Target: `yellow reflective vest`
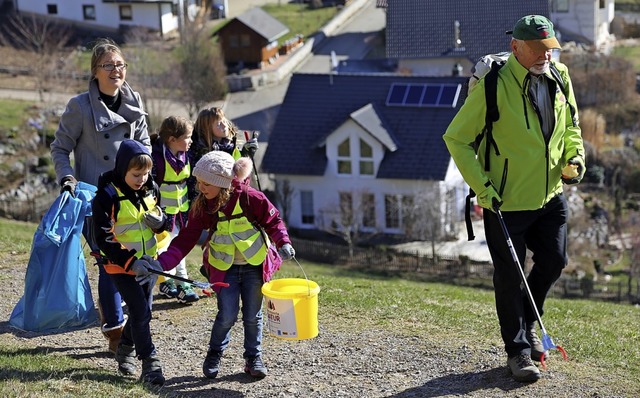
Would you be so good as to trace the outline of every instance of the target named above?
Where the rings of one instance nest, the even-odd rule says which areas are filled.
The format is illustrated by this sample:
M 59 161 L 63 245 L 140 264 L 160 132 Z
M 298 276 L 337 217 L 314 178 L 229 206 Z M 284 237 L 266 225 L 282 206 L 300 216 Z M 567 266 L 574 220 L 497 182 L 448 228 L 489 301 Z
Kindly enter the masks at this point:
M 162 204 L 165 209 L 166 214 L 177 214 L 180 212 L 186 212 L 189 208 L 187 181 L 190 175 L 190 165 L 187 163 L 180 173 L 176 173 L 172 166 L 167 162 L 165 157 L 165 168 L 163 181 L 160 187 L 160 193 L 162 200 Z
M 140 258 L 145 254 L 155 257 L 157 250 L 156 238 L 155 234 L 143 221 L 144 209 L 136 208 L 130 200 L 126 199 L 120 190 L 112 184 L 120 201 L 120 207 L 116 219 L 114 227 L 114 234 L 117 241 L 129 250 L 136 249 L 136 258 Z M 126 271 L 122 266 L 108 262 L 104 266 L 107 273 L 114 274 L 121 273 L 134 274 L 130 271 Z M 147 208 L 151 209 L 156 206 L 156 199 L 150 195 L 144 198 Z
M 209 264 L 220 270 L 225 271 L 229 269 L 234 262 L 234 257 L 237 249 L 244 256 L 248 263 L 255 266 L 262 265 L 267 255 L 267 248 L 261 231 L 254 226 L 244 215 L 240 204 L 240 200 L 237 200 L 231 217 L 227 218 L 222 212 L 218 212 L 218 220 L 217 227 L 210 240 L 209 259 Z

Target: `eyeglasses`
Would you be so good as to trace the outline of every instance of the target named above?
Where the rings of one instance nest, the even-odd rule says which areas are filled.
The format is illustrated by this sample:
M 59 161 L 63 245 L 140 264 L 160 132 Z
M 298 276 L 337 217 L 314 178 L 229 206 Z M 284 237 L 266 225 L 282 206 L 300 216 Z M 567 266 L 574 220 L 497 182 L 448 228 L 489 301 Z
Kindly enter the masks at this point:
M 110 72 L 116 69 L 123 70 L 125 70 L 126 69 L 128 65 L 125 63 L 123 64 L 104 64 L 98 65 L 106 71 L 108 71 Z

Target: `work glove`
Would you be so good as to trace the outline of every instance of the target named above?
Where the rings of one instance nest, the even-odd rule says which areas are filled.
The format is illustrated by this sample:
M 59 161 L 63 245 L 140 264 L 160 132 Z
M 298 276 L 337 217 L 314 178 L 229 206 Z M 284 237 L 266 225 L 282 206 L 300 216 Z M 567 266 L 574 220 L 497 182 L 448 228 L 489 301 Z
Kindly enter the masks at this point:
M 130 269 L 136 275 L 135 278 L 140 285 L 144 285 L 148 283 L 152 283 L 155 284 L 155 280 L 157 279 L 157 275 L 150 272 L 149 269 L 154 269 L 149 262 L 143 259 L 137 259 L 132 265 Z
M 152 209 L 144 214 L 143 219 L 144 223 L 151 229 L 155 231 L 160 230 L 164 225 L 166 221 L 166 216 L 164 212 L 157 206 L 153 209 Z
M 147 254 L 146 254 L 141 257 L 141 258 L 149 264 L 149 268 L 150 268 L 154 271 L 159 272 L 163 272 L 164 270 L 160 262 L 156 259 Z
M 250 157 L 253 157 L 259 148 L 259 146 L 257 138 L 253 138 L 247 141 L 246 141 L 243 147 L 244 150 L 248 153 Z
M 579 183 L 584 176 L 585 170 L 585 166 L 584 161 L 580 156 L 575 156 L 568 160 L 567 164 L 562 170 L 562 179 L 563 183 L 570 185 Z
M 489 185 L 484 191 L 477 195 L 477 202 L 480 207 L 488 209 L 493 211 L 497 210 L 501 206 L 503 202 L 500 196 L 496 191 L 493 185 Z
M 281 257 L 283 261 L 291 260 L 294 256 L 295 258 L 295 251 L 291 245 L 292 244 L 286 243 L 278 250 L 278 252 Z
M 77 180 L 72 176 L 66 176 L 61 180 L 61 184 L 60 193 L 61 194 L 66 191 L 70 193 L 72 195 L 71 196 L 75 197 L 75 191 L 77 183 Z

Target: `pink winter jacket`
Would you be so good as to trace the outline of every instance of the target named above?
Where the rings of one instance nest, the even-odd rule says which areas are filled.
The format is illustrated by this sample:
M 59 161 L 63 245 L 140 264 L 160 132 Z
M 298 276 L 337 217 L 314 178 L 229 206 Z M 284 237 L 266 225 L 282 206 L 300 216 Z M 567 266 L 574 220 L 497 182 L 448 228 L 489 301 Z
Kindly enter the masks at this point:
M 279 250 L 283 245 L 291 242 L 285 225 L 277 209 L 262 192 L 239 182 L 234 178 L 231 196 L 227 204 L 220 209 L 227 217 L 231 216 L 236 203 L 244 189 L 248 195 L 249 208 L 246 208 L 244 198 L 241 204 L 246 216 L 250 221 L 254 221 L 262 227 Z M 183 258 L 187 256 L 197 243 L 208 225 L 217 225 L 217 214 L 203 217 L 194 217 L 190 210 L 187 224 L 171 242 L 169 247 L 166 251 L 159 255 L 158 259 L 165 271 L 173 269 Z M 209 283 L 222 282 L 226 272 L 217 270 L 209 265 L 210 277 Z M 208 238 L 202 248 L 208 249 Z M 206 204 L 211 205 L 211 200 Z M 207 256 L 203 256 L 205 261 Z

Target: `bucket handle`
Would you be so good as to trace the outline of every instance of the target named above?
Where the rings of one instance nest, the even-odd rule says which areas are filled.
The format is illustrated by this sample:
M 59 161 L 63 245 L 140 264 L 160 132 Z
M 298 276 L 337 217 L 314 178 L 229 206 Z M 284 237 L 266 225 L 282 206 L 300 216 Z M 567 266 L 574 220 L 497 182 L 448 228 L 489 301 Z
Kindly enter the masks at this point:
M 308 292 L 308 296 L 311 296 L 310 285 L 309 280 L 306 274 L 306 273 L 301 265 L 298 261 L 296 257 L 294 255 L 293 260 L 295 261 L 302 271 L 303 274 L 307 282 Z

